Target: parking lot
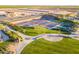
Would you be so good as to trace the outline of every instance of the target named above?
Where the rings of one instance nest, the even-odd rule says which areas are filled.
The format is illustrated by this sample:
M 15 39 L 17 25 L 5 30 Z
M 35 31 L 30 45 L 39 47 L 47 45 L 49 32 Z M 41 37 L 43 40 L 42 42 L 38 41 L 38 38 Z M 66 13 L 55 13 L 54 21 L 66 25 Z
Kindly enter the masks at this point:
M 49 28 L 54 27 L 59 24 L 55 22 L 51 22 L 47 20 L 42 20 L 38 19 L 36 20 L 37 19 L 27 22 L 23 22 L 16 25 L 23 26 L 29 26 L 29 27 L 33 26 L 42 25 L 44 27 L 49 29 Z

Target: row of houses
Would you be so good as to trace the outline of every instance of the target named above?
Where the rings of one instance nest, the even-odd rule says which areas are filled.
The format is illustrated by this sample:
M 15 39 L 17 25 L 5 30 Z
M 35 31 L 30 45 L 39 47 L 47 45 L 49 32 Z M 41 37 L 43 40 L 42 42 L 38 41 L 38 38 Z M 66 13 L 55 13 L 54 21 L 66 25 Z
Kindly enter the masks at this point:
M 14 17 L 21 16 L 19 17 L 24 16 L 36 15 L 45 14 L 51 13 L 54 14 L 60 14 L 65 15 L 73 13 L 74 12 L 70 12 L 66 10 L 56 9 L 55 10 L 51 9 L 3 9 L 5 10 L 0 10 L 0 15 L 5 15 L 9 17 Z

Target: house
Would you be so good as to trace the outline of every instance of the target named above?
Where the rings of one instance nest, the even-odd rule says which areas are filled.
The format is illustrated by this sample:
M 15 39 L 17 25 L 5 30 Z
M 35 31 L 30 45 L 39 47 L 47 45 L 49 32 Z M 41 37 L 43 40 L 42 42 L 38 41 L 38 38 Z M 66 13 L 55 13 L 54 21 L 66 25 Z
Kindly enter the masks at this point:
M 8 14 L 4 11 L 0 11 L 0 18 L 5 18 L 7 15 Z
M 1 42 L 5 41 L 9 39 L 9 35 L 8 37 L 1 29 L 0 31 L 0 42 Z

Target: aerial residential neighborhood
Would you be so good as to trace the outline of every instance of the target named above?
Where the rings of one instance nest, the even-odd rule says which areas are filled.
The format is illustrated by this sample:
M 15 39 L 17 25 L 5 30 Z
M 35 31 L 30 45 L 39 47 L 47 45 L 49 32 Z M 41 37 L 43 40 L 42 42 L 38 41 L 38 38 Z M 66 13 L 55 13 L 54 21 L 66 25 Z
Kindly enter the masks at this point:
M 65 7 L 67 8 L 61 7 L 62 8 L 58 7 L 55 7 L 51 6 L 53 7 L 46 6 L 48 7 L 38 6 L 40 8 L 38 8 L 34 6 L 33 6 L 29 8 L 28 7 L 22 8 L 0 8 L 0 54 L 71 54 L 76 53 L 74 54 L 79 54 L 79 7 L 75 8 L 76 7 Z M 34 7 L 36 8 L 33 8 Z

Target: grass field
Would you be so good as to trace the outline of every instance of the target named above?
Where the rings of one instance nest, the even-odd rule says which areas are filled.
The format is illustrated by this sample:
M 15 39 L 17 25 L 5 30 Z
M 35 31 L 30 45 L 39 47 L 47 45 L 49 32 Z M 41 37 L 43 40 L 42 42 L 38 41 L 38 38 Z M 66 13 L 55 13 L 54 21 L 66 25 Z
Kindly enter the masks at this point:
M 50 30 L 41 26 L 30 27 L 18 26 L 13 26 L 13 30 L 14 28 L 15 30 L 25 34 L 25 35 L 34 36 L 42 34 L 46 34 L 49 33 L 47 34 L 53 33 L 51 34 L 55 33 L 53 34 L 58 34 L 62 33 L 58 30 Z M 20 30 L 19 31 L 19 29 L 20 29 Z
M 41 39 L 36 40 L 34 41 L 24 48 L 24 50 L 20 53 L 25 54 L 79 54 L 79 41 L 74 39 L 69 38 L 65 38 L 61 41 L 57 42 L 50 42 L 41 38 Z
M 47 6 L 41 5 L 0 5 L 0 8 L 79 8 L 79 6 L 53 6 L 45 5 Z

